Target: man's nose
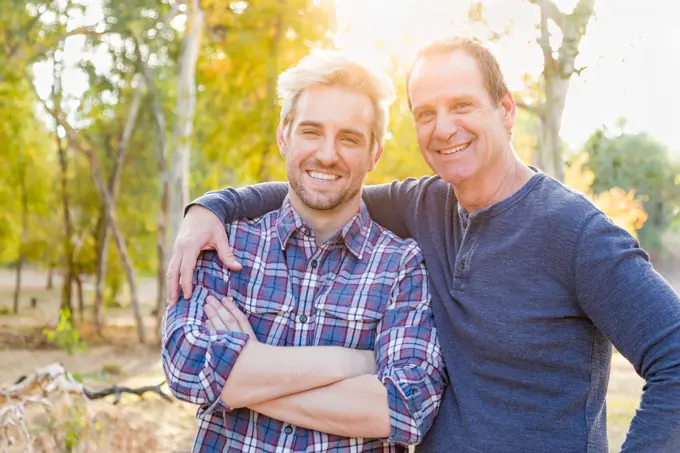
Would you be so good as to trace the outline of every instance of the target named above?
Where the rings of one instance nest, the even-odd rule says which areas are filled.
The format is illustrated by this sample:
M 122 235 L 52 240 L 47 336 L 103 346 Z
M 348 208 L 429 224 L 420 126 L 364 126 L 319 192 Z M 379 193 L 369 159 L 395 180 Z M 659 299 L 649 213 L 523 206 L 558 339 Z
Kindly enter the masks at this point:
M 440 142 L 448 142 L 451 136 L 455 135 L 458 132 L 459 128 L 454 118 L 451 117 L 451 115 L 442 114 L 438 115 L 436 120 L 435 129 L 433 135 L 436 140 Z
M 329 138 L 324 140 L 319 149 L 317 153 L 317 158 L 322 164 L 326 166 L 330 166 L 336 163 L 338 157 L 337 153 L 335 140 Z

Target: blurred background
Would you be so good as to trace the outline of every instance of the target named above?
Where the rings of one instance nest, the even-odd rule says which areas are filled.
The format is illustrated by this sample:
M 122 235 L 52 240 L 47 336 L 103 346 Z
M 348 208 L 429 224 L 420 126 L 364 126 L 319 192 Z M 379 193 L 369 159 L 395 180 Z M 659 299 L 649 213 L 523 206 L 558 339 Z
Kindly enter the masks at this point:
M 460 0 L 0 0 L 0 389 L 43 365 L 60 361 L 79 383 L 95 388 L 122 383 L 133 387 L 162 382 L 158 353 L 158 327 L 165 298 L 165 271 L 184 204 L 208 190 L 286 178 L 275 140 L 279 111 L 275 88 L 278 74 L 315 49 L 341 47 L 364 53 L 392 75 L 400 97 L 393 106 L 384 154 L 369 184 L 431 173 L 420 157 L 404 92 L 404 74 L 418 47 L 433 39 L 454 35 L 474 37 L 489 45 L 497 56 L 520 109 L 512 140 L 521 158 L 584 193 L 617 223 L 638 237 L 659 272 L 680 289 L 680 90 L 678 84 L 680 69 L 680 3 L 673 0 Z M 195 430 L 194 407 L 124 394 L 121 405 L 69 403 L 47 416 L 41 412 L 3 438 L 2 426 L 9 426 L 7 404 L 0 393 L 0 445 L 22 451 L 30 444 L 38 451 L 120 451 L 189 451 Z M 618 451 L 639 400 L 642 382 L 623 358 L 615 356 L 609 398 L 609 428 L 612 451 Z

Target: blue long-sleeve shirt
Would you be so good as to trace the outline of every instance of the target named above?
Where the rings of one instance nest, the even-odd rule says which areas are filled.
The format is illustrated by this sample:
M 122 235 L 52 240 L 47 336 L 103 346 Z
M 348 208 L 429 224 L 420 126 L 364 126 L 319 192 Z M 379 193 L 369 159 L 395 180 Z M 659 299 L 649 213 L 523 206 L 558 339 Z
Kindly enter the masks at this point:
M 446 389 L 437 419 L 417 452 L 462 453 L 607 452 L 605 399 L 613 345 L 627 358 L 646 381 L 641 402 L 623 447 L 623 452 L 680 452 L 680 297 L 652 267 L 646 254 L 631 235 L 616 226 L 586 198 L 542 173 L 536 173 L 520 190 L 502 201 L 468 216 L 459 206 L 451 186 L 436 176 L 364 188 L 364 199 L 374 220 L 401 236 L 415 238 L 423 251 L 431 281 L 433 310 L 451 385 Z M 240 217 L 253 217 L 278 207 L 287 193 L 287 184 L 274 183 L 212 192 L 196 201 L 227 221 Z

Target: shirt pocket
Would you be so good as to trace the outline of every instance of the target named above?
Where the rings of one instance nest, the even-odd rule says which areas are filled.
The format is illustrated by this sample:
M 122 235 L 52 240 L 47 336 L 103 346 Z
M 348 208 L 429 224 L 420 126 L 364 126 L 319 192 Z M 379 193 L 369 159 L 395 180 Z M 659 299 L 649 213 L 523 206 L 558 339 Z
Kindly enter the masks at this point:
M 289 301 L 284 298 L 277 298 L 268 301 L 260 300 L 253 298 L 243 297 L 238 294 L 232 294 L 233 299 L 236 304 L 247 317 L 258 341 L 272 345 L 286 345 L 291 327 L 293 306 Z
M 382 312 L 371 308 L 367 303 L 354 300 L 351 305 L 342 302 L 320 297 L 315 303 L 316 315 L 315 344 L 322 345 L 331 345 L 363 350 L 374 350 L 377 326 L 383 316 Z

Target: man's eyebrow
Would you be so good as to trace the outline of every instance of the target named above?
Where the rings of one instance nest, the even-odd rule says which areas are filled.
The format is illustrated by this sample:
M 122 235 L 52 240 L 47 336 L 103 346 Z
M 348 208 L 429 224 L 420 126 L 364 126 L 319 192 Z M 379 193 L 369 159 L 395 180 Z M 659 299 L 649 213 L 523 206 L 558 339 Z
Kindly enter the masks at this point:
M 309 126 L 318 128 L 322 128 L 322 124 L 321 123 L 309 120 L 304 120 L 306 121 L 302 121 L 297 125 L 298 129 L 300 127 Z
M 447 99 L 447 104 L 453 104 L 458 103 L 463 101 L 468 102 L 474 101 L 474 96 L 470 94 L 464 93 Z M 434 108 L 431 103 L 425 103 L 421 105 L 413 105 L 412 110 L 414 113 L 419 111 L 426 110 Z
M 364 133 L 357 129 L 349 128 L 343 128 L 338 132 L 345 134 L 351 135 L 360 138 L 367 138 Z M 312 120 L 304 120 L 297 124 L 297 128 L 304 127 L 314 127 L 319 129 L 323 129 L 323 124 Z

